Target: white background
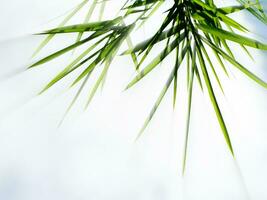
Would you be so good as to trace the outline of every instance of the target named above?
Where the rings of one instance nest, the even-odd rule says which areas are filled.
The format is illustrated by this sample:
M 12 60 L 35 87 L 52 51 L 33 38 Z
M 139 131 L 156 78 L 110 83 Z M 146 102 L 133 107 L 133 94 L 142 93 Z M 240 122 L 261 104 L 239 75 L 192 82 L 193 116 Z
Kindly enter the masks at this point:
M 0 138 L 0 199 L 9 200 L 57 200 L 108 200 L 112 199 L 147 200 L 199 199 L 238 200 L 248 199 L 259 200 L 267 199 L 266 183 L 267 175 L 267 135 L 267 91 L 262 88 L 230 66 L 231 74 L 230 79 L 221 74 L 222 81 L 225 88 L 225 97 L 218 92 L 219 99 L 229 130 L 236 156 L 236 162 L 230 155 L 207 97 L 207 92 L 202 93 L 197 85 L 195 86 L 190 133 L 187 169 L 184 179 L 181 175 L 182 155 L 184 136 L 184 114 L 186 106 L 185 79 L 185 70 L 181 71 L 179 90 L 176 110 L 172 109 L 172 94 L 169 92 L 144 135 L 134 144 L 134 139 L 166 79 L 173 63 L 171 57 L 139 84 L 124 93 L 124 88 L 134 75 L 133 65 L 129 57 L 119 57 L 112 65 L 103 91 L 98 92 L 88 110 L 83 111 L 84 101 L 88 92 L 77 103 L 61 127 L 56 127 L 78 88 L 67 89 L 73 77 L 63 81 L 43 95 L 37 96 L 38 91 L 61 69 L 73 58 L 71 54 L 36 69 L 25 71 L 27 65 L 32 62 L 30 56 L 42 38 L 30 34 L 53 26 L 62 20 L 60 16 L 80 2 L 79 0 L 55 0 L 51 1 L 29 0 L 1 0 L 0 15 Z M 252 50 L 256 62 L 248 59 L 246 54 L 240 51 L 235 52 L 238 59 L 265 80 L 267 80 L 266 63 L 266 53 Z M 239 13 L 234 18 L 246 24 L 252 32 L 252 36 L 266 42 L 264 35 L 267 30 L 266 26 L 250 19 L 250 15 Z M 57 39 L 41 53 L 40 58 L 65 44 L 73 42 L 75 37 L 62 37 Z M 151 20 L 153 24 L 141 30 L 132 40 L 137 41 L 149 36 L 157 26 L 155 22 L 161 19 L 160 15 Z M 104 17 L 114 16 L 120 2 L 112 0 Z M 72 23 L 82 20 L 80 14 Z M 226 5 L 223 0 L 220 5 Z

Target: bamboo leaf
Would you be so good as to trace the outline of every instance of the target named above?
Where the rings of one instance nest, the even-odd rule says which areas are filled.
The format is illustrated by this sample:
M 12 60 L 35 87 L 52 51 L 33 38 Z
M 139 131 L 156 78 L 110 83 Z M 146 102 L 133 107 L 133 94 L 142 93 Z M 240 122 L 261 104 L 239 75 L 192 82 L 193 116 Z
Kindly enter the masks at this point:
M 94 31 L 113 30 L 119 30 L 125 28 L 125 26 L 115 26 L 121 19 L 121 17 L 119 17 L 113 20 L 110 20 L 98 22 L 86 23 L 67 26 L 57 28 L 46 31 L 39 34 L 60 34 L 66 33 L 85 32 Z
M 48 62 L 64 54 L 81 45 L 91 40 L 93 38 L 90 36 L 85 39 L 77 42 L 62 49 L 54 53 L 53 53 L 46 57 L 36 62 L 29 66 L 31 67 L 28 68 L 32 68 L 37 66 Z
M 90 52 L 100 43 L 104 40 L 101 40 L 95 43 L 95 44 L 91 46 L 87 49 L 81 54 L 73 61 L 67 66 L 51 80 L 43 89 L 40 93 L 40 94 L 46 91 L 47 90 L 63 78 L 68 74 L 69 74 L 70 70 L 76 65 L 75 69 L 76 67 L 77 69 L 77 65 L 76 64 Z
M 200 6 L 205 10 L 210 11 L 210 15 L 211 13 L 212 15 L 217 17 L 222 21 L 225 23 L 238 29 L 241 31 L 247 31 L 247 29 L 243 26 L 227 16 L 214 6 L 212 7 L 205 3 L 200 0 L 191 0 Z M 201 12 L 206 12 L 204 13 L 209 14 L 208 12 L 204 11 Z
M 90 7 L 90 8 L 84 20 L 84 23 L 88 23 L 92 15 L 97 3 L 97 0 L 94 0 L 91 6 Z M 83 33 L 84 32 L 79 32 L 79 33 L 77 37 L 76 42 L 80 41 L 82 37 Z
M 77 6 L 59 25 L 59 27 L 63 26 L 78 12 L 88 1 L 89 0 L 85 0 Z M 35 57 L 49 42 L 54 36 L 54 34 L 50 34 L 52 35 L 48 35 L 43 41 L 37 48 L 33 54 L 32 57 Z
M 227 60 L 234 66 L 242 72 L 247 76 L 256 82 L 260 85 L 265 88 L 267 88 L 267 83 L 261 79 L 244 67 L 238 62 L 234 59 L 225 53 L 225 52 L 218 48 L 214 45 L 208 41 L 204 38 L 202 38 L 203 41 L 216 51 L 224 58 Z
M 206 69 L 205 62 L 201 53 L 201 50 L 199 46 L 197 44 L 197 51 L 198 57 L 202 72 L 206 85 L 209 95 L 210 99 L 217 117 L 219 123 L 223 134 L 229 149 L 232 155 L 234 156 L 234 153 L 229 135 L 222 115 L 216 99 L 210 80 L 208 73 Z
M 191 111 L 192 99 L 193 87 L 194 77 L 196 65 L 196 51 L 195 47 L 193 47 L 193 51 L 191 56 L 192 58 L 192 63 L 190 76 L 189 83 L 188 93 L 187 110 L 186 124 L 185 139 L 184 146 L 184 150 L 183 157 L 184 155 L 183 162 L 183 169 L 182 171 L 183 175 L 184 175 L 186 167 L 187 155 L 188 148 L 189 130 L 190 121 Z
M 157 43 L 158 42 L 159 42 L 166 39 L 175 34 L 179 31 L 184 27 L 184 24 L 180 24 L 182 25 L 179 25 L 173 28 L 169 29 L 166 31 L 164 31 L 159 35 Z M 124 52 L 123 51 L 123 55 L 129 54 L 131 53 L 135 53 L 145 49 L 148 46 L 149 42 L 154 38 L 148 38 L 150 39 L 145 40 L 142 42 L 138 44 L 134 47 L 133 48 L 128 50 Z M 185 32 L 184 32 L 180 34 L 182 36 L 180 37 L 185 37 Z
M 218 28 L 210 27 L 206 25 L 202 24 L 198 24 L 197 27 L 206 33 L 209 33 L 223 39 L 229 40 L 237 43 L 240 44 L 256 48 L 258 49 L 267 50 L 267 45 L 260 42 L 244 36 L 234 33 L 223 30 Z
M 148 117 L 145 121 L 144 124 L 141 129 L 136 139 L 137 140 L 142 134 L 146 128 L 153 117 L 157 109 L 161 102 L 174 78 L 176 72 L 181 64 L 188 49 L 188 46 L 186 46 L 182 51 L 182 53 L 180 57 L 179 56 L 179 60 L 178 64 L 179 64 L 178 68 L 175 66 L 170 75 L 158 98 L 157 99 Z
M 173 51 L 182 40 L 183 42 L 184 37 L 181 36 L 178 38 L 170 44 L 170 46 L 164 49 L 157 57 L 152 60 L 152 62 L 143 69 L 128 85 L 126 88 L 127 89 L 131 87 L 135 84 L 145 76 L 151 71 L 160 63 L 161 63 L 166 56 Z

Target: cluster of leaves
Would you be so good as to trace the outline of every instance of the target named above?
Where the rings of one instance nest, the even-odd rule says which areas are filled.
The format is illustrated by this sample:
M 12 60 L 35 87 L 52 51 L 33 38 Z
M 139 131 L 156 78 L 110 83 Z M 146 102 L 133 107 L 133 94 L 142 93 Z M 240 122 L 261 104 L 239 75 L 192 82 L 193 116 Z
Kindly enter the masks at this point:
M 161 62 L 175 50 L 175 59 L 173 65 L 173 69 L 168 78 L 140 132 L 139 137 L 143 132 L 151 120 L 166 93 L 170 88 L 173 83 L 173 104 L 175 105 L 178 75 L 180 67 L 184 61 L 187 72 L 188 102 L 187 121 L 183 165 L 185 170 L 189 128 L 190 114 L 194 81 L 196 80 L 202 89 L 205 87 L 213 107 L 226 142 L 232 155 L 234 156 L 234 152 L 228 132 L 214 92 L 214 87 L 209 77 L 214 76 L 223 93 L 223 88 L 217 73 L 218 67 L 221 67 L 228 77 L 228 72 L 225 66 L 226 62 L 237 68 L 247 76 L 265 88 L 267 88 L 267 84 L 257 76 L 251 72 L 236 60 L 228 43 L 230 41 L 236 43 L 251 57 L 251 56 L 246 46 L 267 51 L 267 45 L 242 35 L 249 31 L 242 25 L 228 15 L 244 10 L 246 10 L 267 25 L 267 18 L 259 1 L 237 0 L 237 5 L 228 7 L 217 7 L 213 0 L 174 0 L 170 8 L 164 13 L 165 18 L 159 28 L 152 37 L 134 46 L 130 38 L 136 29 L 145 24 L 148 18 L 154 14 L 165 1 L 163 0 L 127 0 L 121 9 L 119 17 L 105 21 L 101 21 L 102 15 L 100 14 L 98 22 L 88 23 L 95 8 L 99 5 L 101 6 L 100 13 L 103 12 L 107 2 L 94 0 L 91 4 L 88 12 L 83 23 L 69 26 L 64 26 L 80 9 L 86 5 L 89 1 L 85 0 L 72 11 L 57 28 L 43 32 L 47 37 L 36 50 L 35 55 L 57 34 L 76 33 L 78 34 L 77 40 L 72 44 L 32 64 L 30 68 L 36 67 L 54 59 L 85 44 L 90 44 L 87 49 L 76 58 L 49 82 L 40 93 L 45 91 L 80 67 L 86 65 L 86 67 L 76 78 L 72 85 L 82 82 L 79 90 L 68 109 L 68 112 L 79 96 L 90 76 L 96 68 L 102 68 L 102 71 L 91 91 L 86 106 L 89 104 L 101 83 L 103 83 L 111 63 L 123 43 L 126 42 L 130 48 L 122 54 L 131 56 L 136 68 L 137 74 L 132 81 L 128 84 L 127 89 L 133 86 L 147 75 L 161 63 Z M 153 48 L 156 44 L 165 41 L 166 44 L 160 53 L 147 65 L 143 66 L 145 61 Z M 214 66 L 207 51 L 213 52 L 220 66 L 215 66 Z M 129 17 L 135 18 L 129 23 L 125 25 L 125 20 Z M 84 33 L 90 34 L 84 37 Z

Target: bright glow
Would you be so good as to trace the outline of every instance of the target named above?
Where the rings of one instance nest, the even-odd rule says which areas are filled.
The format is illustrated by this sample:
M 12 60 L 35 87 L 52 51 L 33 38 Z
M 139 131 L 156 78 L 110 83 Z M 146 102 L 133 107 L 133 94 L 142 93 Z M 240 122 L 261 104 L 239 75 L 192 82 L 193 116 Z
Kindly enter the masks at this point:
M 135 87 L 125 92 L 122 91 L 135 73 L 133 65 L 129 57 L 120 57 L 113 63 L 103 91 L 97 93 L 87 112 L 82 110 L 87 93 L 84 93 L 61 127 L 57 126 L 78 87 L 68 91 L 68 85 L 73 77 L 65 80 L 41 96 L 35 96 L 45 83 L 71 59 L 71 54 L 34 70 L 22 72 L 26 67 L 28 59 L 41 38 L 24 34 L 31 31 L 35 32 L 56 25 L 61 18 L 52 21 L 48 21 L 73 7 L 80 0 L 56 0 L 50 1 L 20 0 L 1 2 L 0 70 L 0 92 L 1 96 L 0 113 L 0 199 L 9 200 L 75 200 L 79 199 L 106 200 L 116 199 L 143 200 L 173 200 L 177 199 L 200 200 L 241 200 L 250 198 L 257 200 L 267 199 L 266 183 L 267 173 L 266 119 L 267 115 L 267 91 L 240 74 L 237 70 L 230 68 L 232 73 L 230 79 L 221 74 L 222 82 L 225 87 L 225 97 L 218 92 L 219 100 L 227 123 L 235 151 L 237 164 L 231 157 L 221 133 L 208 99 L 200 90 L 198 85 L 194 85 L 194 90 L 187 169 L 185 177 L 181 178 L 182 155 L 184 136 L 186 101 L 185 78 L 179 77 L 179 93 L 176 110 L 172 109 L 172 93 L 168 93 L 147 130 L 137 143 L 133 143 L 137 133 L 163 85 L 172 66 L 172 58 L 168 58 L 162 65 Z M 248 67 L 259 74 L 266 81 L 267 75 L 265 63 L 266 55 L 257 51 L 252 51 L 256 61 L 251 61 L 241 52 L 236 52 L 236 56 Z M 251 16 L 235 15 L 241 22 L 245 22 L 254 34 L 265 35 L 267 27 L 250 20 Z M 72 42 L 74 37 L 63 37 L 57 39 L 41 56 L 67 43 Z M 139 41 L 148 36 L 157 28 L 155 23 L 139 32 L 134 40 Z M 105 17 L 111 16 L 120 3 L 113 0 L 108 6 L 109 10 Z M 152 20 L 159 20 L 159 16 Z M 225 1 L 221 1 L 224 6 Z

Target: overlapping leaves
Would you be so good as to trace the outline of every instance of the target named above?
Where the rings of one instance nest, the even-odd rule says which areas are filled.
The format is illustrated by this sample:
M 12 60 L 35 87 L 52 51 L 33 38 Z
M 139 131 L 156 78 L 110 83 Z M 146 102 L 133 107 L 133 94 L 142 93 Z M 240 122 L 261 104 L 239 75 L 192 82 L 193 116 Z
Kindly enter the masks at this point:
M 101 10 L 105 9 L 106 2 L 94 0 L 91 4 L 84 23 L 67 26 L 64 26 L 67 21 L 89 2 L 84 0 L 57 28 L 43 32 L 47 37 L 37 50 L 38 53 L 56 34 L 78 33 L 77 40 L 73 44 L 63 48 L 32 64 L 30 68 L 35 67 L 48 62 L 66 53 L 82 46 L 88 45 L 86 49 L 47 84 L 41 92 L 45 91 L 77 69 L 86 66 L 83 70 L 76 78 L 72 85 L 82 82 L 79 90 L 70 105 L 68 112 L 79 96 L 89 78 L 96 68 L 102 68 L 102 72 L 97 80 L 90 93 L 86 106 L 87 107 L 95 94 L 101 83 L 103 83 L 111 63 L 119 50 L 122 43 L 126 42 L 130 48 L 122 53 L 125 55 L 130 54 L 137 69 L 137 74 L 129 83 L 126 88 L 131 88 L 146 76 L 154 69 L 167 57 L 173 52 L 176 56 L 173 64 L 173 68 L 168 78 L 140 132 L 138 137 L 142 134 L 153 117 L 166 93 L 173 83 L 173 105 L 175 106 L 177 83 L 180 67 L 186 67 L 187 73 L 188 95 L 188 108 L 183 167 L 185 169 L 189 131 L 190 115 L 194 80 L 196 79 L 200 87 L 206 90 L 209 97 L 226 142 L 231 153 L 234 157 L 234 152 L 228 131 L 214 91 L 215 87 L 211 80 L 212 75 L 214 77 L 219 87 L 223 93 L 223 88 L 218 73 L 218 67 L 221 67 L 228 77 L 227 69 L 225 65 L 229 63 L 260 85 L 267 89 L 267 84 L 236 60 L 228 43 L 233 42 L 237 44 L 251 57 L 247 47 L 250 47 L 262 50 L 267 50 L 267 45 L 243 35 L 248 31 L 246 28 L 231 17 L 232 13 L 239 12 L 245 9 L 266 25 L 267 19 L 261 4 L 257 1 L 237 0 L 237 5 L 226 7 L 217 7 L 213 0 L 174 0 L 172 5 L 164 14 L 165 18 L 162 22 L 159 28 L 152 37 L 134 46 L 129 36 L 133 35 L 136 27 L 138 28 L 146 23 L 148 18 L 154 14 L 165 1 L 163 0 L 127 0 L 121 10 L 121 15 L 111 20 L 94 22 L 87 23 L 95 8 L 100 4 L 102 9 Z M 156 44 L 161 42 L 165 42 L 165 46 L 159 54 L 146 65 L 142 65 Z M 216 67 L 210 59 L 209 52 L 213 53 L 220 65 Z M 126 25 L 125 20 L 130 16 L 136 19 Z

